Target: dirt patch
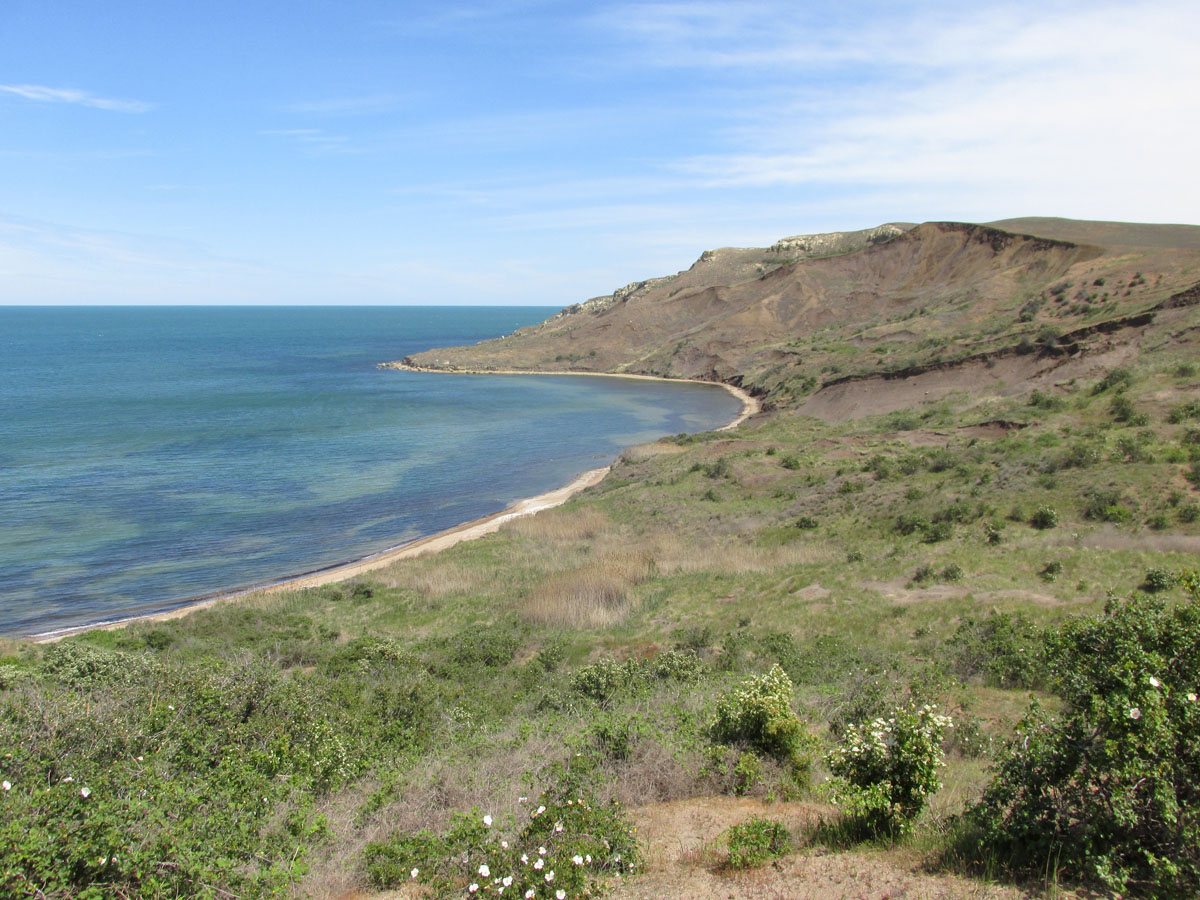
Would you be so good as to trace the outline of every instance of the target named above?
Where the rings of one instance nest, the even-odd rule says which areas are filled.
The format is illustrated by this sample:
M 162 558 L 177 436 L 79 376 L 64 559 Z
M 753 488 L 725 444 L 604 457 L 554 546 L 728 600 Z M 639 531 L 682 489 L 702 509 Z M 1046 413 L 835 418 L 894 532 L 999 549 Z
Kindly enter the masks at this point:
M 1017 889 L 981 883 L 951 875 L 930 874 L 921 870 L 921 860 L 910 854 L 865 850 L 834 853 L 819 847 L 806 847 L 760 869 L 733 873 L 722 868 L 727 856 L 722 836 L 728 828 L 757 815 L 784 822 L 797 836 L 826 816 L 834 815 L 834 808 L 802 803 L 765 803 L 756 799 L 715 797 L 651 805 L 631 811 L 646 851 L 642 875 L 624 881 L 611 892 L 612 900 L 657 900 L 664 897 L 694 898 L 698 900 L 881 900 L 904 897 L 910 900 L 956 900 L 975 897 L 1008 900 L 1029 896 Z
M 813 583 L 792 593 L 794 596 L 805 601 L 816 601 L 825 599 L 830 596 L 831 591 L 823 587 L 817 583 Z

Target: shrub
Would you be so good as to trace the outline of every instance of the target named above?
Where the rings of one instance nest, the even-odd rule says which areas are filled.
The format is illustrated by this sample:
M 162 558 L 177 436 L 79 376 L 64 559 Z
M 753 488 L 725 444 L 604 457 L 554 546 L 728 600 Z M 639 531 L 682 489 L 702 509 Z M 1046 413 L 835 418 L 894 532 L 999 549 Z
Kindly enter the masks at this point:
M 1105 521 L 1120 524 L 1132 521 L 1133 513 L 1125 504 L 1124 496 L 1120 490 L 1109 488 L 1098 488 L 1090 491 L 1086 494 L 1083 512 L 1085 518 L 1094 520 Z
M 962 581 L 965 573 L 961 566 L 955 563 L 952 563 L 944 568 L 939 574 L 940 580 L 947 583 L 957 583 Z
M 1153 594 L 1167 590 L 1176 585 L 1177 579 L 1173 573 L 1161 567 L 1153 567 L 1148 570 L 1142 584 L 1142 589 Z
M 1063 568 L 1061 561 L 1053 560 L 1045 565 L 1038 573 L 1040 578 L 1047 583 L 1052 583 L 1062 574 Z
M 807 515 L 803 515 L 798 518 L 795 523 L 796 527 L 803 530 L 810 530 L 818 527 L 818 522 L 814 517 Z
M 594 798 L 595 765 L 586 757 L 577 757 L 567 765 L 560 765 L 555 785 L 529 804 L 530 811 L 524 824 L 497 823 L 491 815 L 458 814 L 450 830 L 440 835 L 427 830 L 397 834 L 385 840 L 368 844 L 364 852 L 368 874 L 377 886 L 389 889 L 416 882 L 430 887 L 436 895 L 560 897 L 576 898 L 600 894 L 602 886 L 595 876 L 632 872 L 640 857 L 633 830 L 616 804 L 599 804 Z
M 1059 523 L 1059 516 L 1056 510 L 1048 506 L 1043 505 L 1038 507 L 1030 520 L 1030 524 L 1035 528 L 1041 530 L 1045 530 L 1057 527 Z
M 734 783 L 734 793 L 740 795 L 748 794 L 757 784 L 761 783 L 763 778 L 761 762 L 753 752 L 744 751 L 739 754 L 733 769 Z
M 611 658 L 603 658 L 593 664 L 580 667 L 572 672 L 569 682 L 569 690 L 578 696 L 606 704 L 624 695 L 640 693 L 649 686 L 642 662 L 635 659 L 619 662 Z
M 863 726 L 848 726 L 843 744 L 831 751 L 827 758 L 831 771 L 838 780 L 835 790 L 846 801 L 851 822 L 873 836 L 904 834 L 924 808 L 929 797 L 941 787 L 939 771 L 945 764 L 941 745 L 946 729 L 951 726 L 951 718 L 939 714 L 933 705 L 910 706 L 896 708 L 886 720 L 882 716 Z
M 782 822 L 756 817 L 746 822 L 732 826 L 725 835 L 729 853 L 727 866 L 732 869 L 742 869 L 756 867 L 785 854 L 790 850 L 791 838 L 788 829 Z
M 949 539 L 952 535 L 953 529 L 951 523 L 946 521 L 931 522 L 922 528 L 922 541 L 925 543 L 938 543 Z
M 964 678 L 981 677 L 987 685 L 1002 687 L 1034 687 L 1042 678 L 1041 648 L 1042 634 L 1023 614 L 996 613 L 984 619 L 965 618 L 949 640 L 955 672 Z
M 813 740 L 790 705 L 794 685 L 782 668 L 776 663 L 766 675 L 752 677 L 742 683 L 738 689 L 718 698 L 715 715 L 710 730 L 713 739 L 719 743 L 744 745 L 791 764 L 797 772 L 806 771 L 810 765 Z
M 1127 368 L 1119 367 L 1111 371 L 1093 387 L 1092 394 L 1099 394 L 1104 392 L 1113 388 L 1123 388 L 1132 384 L 1134 379 L 1132 371 Z
M 976 829 L 973 850 L 1023 873 L 1041 873 L 1051 864 L 1068 877 L 1100 882 L 1115 891 L 1134 889 L 1155 897 L 1193 897 L 1200 891 L 1200 630 L 1200 599 L 1170 608 L 1161 600 L 1142 596 L 1126 602 L 1110 600 L 1101 616 L 1072 621 L 1048 641 L 1053 683 L 1067 704 L 1063 714 L 1055 719 L 1034 705 L 999 760 L 997 774 L 970 815 Z
M 909 585 L 915 584 L 918 585 L 925 584 L 933 580 L 935 573 L 933 567 L 927 564 L 922 564 L 915 570 Z
M 1196 522 L 1200 517 L 1200 505 L 1193 503 L 1179 506 L 1178 515 L 1179 521 L 1186 524 Z
M 1178 405 L 1171 410 L 1168 416 L 1168 422 L 1172 424 L 1179 424 L 1189 420 L 1200 419 L 1200 400 L 1194 400 Z
M 985 523 L 984 528 L 984 532 L 985 538 L 989 544 L 997 545 L 1003 542 L 1004 534 L 1004 522 L 997 520 L 992 520 Z

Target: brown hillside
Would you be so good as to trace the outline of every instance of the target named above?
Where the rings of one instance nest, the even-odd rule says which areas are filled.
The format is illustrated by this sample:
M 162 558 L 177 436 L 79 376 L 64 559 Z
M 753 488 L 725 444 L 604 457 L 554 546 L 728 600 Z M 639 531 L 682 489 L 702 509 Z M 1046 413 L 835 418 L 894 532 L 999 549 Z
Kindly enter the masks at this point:
M 926 223 L 915 227 L 887 226 L 847 235 L 790 237 L 765 250 L 729 249 L 706 252 L 691 268 L 674 276 L 635 283 L 608 296 L 570 307 L 540 325 L 471 347 L 440 349 L 414 355 L 398 365 L 445 371 L 544 371 L 621 372 L 725 381 L 740 384 L 782 405 L 805 403 L 813 414 L 836 417 L 897 408 L 885 396 L 852 408 L 803 398 L 850 381 L 878 381 L 881 393 L 910 404 L 912 391 L 895 390 L 912 374 L 943 379 L 944 385 L 920 390 L 938 396 L 954 390 L 954 368 L 985 369 L 979 388 L 997 381 L 995 358 L 1020 356 L 1002 368 L 1005 385 L 1018 384 L 1062 363 L 1058 357 L 1083 355 L 1121 342 L 1113 333 L 1147 323 L 1134 318 L 1200 281 L 1200 251 L 1188 248 L 1192 226 L 1148 226 L 1031 219 L 1010 221 L 1038 232 L 1037 236 L 964 223 Z M 1052 235 L 1094 236 L 1104 243 L 1079 243 Z M 871 384 L 837 395 L 872 393 Z M 1116 240 L 1149 242 L 1140 248 Z

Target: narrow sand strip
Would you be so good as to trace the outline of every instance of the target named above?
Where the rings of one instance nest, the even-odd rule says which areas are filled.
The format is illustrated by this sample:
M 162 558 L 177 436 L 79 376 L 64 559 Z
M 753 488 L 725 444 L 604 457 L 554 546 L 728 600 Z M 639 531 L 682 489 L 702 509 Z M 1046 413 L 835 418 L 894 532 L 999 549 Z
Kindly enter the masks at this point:
M 34 642 L 47 643 L 90 630 L 121 628 L 136 622 L 163 621 L 181 618 L 193 612 L 254 594 L 299 590 L 346 580 L 404 559 L 445 550 L 463 541 L 470 540 L 495 532 L 507 521 L 561 505 L 576 493 L 600 483 L 612 467 L 608 466 L 585 472 L 567 485 L 533 497 L 519 500 L 503 511 L 482 517 L 361 559 L 269 583 L 257 585 L 197 600 L 167 611 L 125 617 L 115 620 L 62 629 L 32 636 Z M 494 371 L 449 373 L 407 366 L 400 363 L 384 363 L 379 367 L 444 374 L 582 375 L 667 381 L 684 381 L 653 376 L 607 373 Z M 691 383 L 719 385 L 740 399 L 744 407 L 738 417 L 718 430 L 723 431 L 733 429 L 761 409 L 757 399 L 737 386 L 688 378 Z

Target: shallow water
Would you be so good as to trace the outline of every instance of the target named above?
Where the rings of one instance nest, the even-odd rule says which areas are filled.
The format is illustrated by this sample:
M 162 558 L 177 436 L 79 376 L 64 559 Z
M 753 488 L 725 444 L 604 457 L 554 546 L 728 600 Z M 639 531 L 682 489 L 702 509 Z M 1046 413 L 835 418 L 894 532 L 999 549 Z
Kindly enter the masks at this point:
M 376 369 L 375 364 L 427 348 L 473 342 L 540 321 L 555 310 L 540 308 L 399 307 L 395 308 L 82 307 L 0 309 L 0 633 L 28 634 L 172 607 L 192 598 L 351 560 L 504 508 L 513 500 L 558 487 L 581 472 L 608 463 L 626 446 L 667 434 L 710 429 L 732 420 L 741 407 L 736 398 L 713 386 L 571 376 L 447 376 Z

